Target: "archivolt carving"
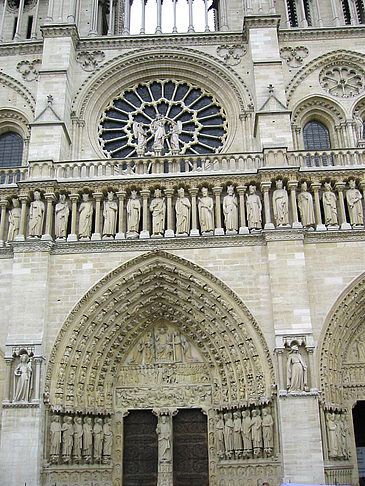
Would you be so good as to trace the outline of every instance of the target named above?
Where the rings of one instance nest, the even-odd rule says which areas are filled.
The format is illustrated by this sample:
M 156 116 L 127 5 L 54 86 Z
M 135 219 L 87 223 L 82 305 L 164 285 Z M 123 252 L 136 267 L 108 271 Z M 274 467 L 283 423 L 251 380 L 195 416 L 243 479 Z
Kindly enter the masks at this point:
M 271 358 L 265 342 L 256 322 L 237 296 L 219 280 L 204 270 L 189 262 L 164 252 L 156 251 L 138 257 L 108 274 L 84 296 L 72 311 L 60 331 L 51 353 L 46 379 L 45 398 L 50 403 L 53 410 L 110 410 L 112 405 L 114 377 L 143 333 L 152 328 L 161 317 L 186 336 L 189 341 L 199 349 L 200 355 L 211 371 L 212 383 L 212 403 L 252 403 L 270 395 L 274 376 Z
M 35 108 L 35 99 L 30 91 L 14 78 L 4 73 L 0 73 L 0 86 L 5 86 L 3 87 L 9 88 L 17 92 L 21 96 L 22 96 L 34 114 Z
M 332 64 L 333 63 L 343 62 L 345 64 L 351 63 L 360 67 L 364 65 L 363 55 L 354 51 L 350 51 L 342 49 L 322 55 L 311 61 L 298 71 L 288 84 L 286 90 L 288 102 L 289 102 L 294 93 L 297 88 L 303 81 L 306 78 L 315 70 Z
M 13 110 L 9 109 L 5 109 L 0 111 L 0 133 L 1 133 L 10 129 L 17 132 L 24 138 L 29 137 L 30 133 L 29 123 L 24 114 L 18 111 Z
M 365 397 L 365 389 L 363 379 L 358 380 L 358 369 L 362 367 L 362 373 L 365 366 L 364 343 L 363 338 L 364 334 L 365 286 L 365 273 L 360 276 L 341 294 L 328 317 L 324 329 L 319 348 L 319 360 L 321 387 L 327 404 L 341 404 L 345 399 L 354 400 Z
M 340 107 L 334 101 L 318 96 L 313 96 L 302 101 L 295 107 L 293 109 L 292 122 L 303 127 L 306 122 L 315 117 L 321 119 L 330 126 L 341 123 L 341 122 L 345 121 L 345 115 Z

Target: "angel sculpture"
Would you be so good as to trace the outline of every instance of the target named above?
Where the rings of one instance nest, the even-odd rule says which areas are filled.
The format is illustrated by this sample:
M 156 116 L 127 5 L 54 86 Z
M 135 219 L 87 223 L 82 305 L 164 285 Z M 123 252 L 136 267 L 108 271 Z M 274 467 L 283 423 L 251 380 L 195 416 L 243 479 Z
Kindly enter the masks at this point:
M 135 121 L 134 123 L 133 121 L 133 134 L 137 141 L 137 147 L 136 151 L 138 156 L 142 156 L 145 154 L 147 142 L 147 137 L 146 132 L 143 127 L 143 124 Z
M 170 136 L 170 148 L 173 155 L 177 155 L 178 154 L 180 150 L 179 143 L 179 136 L 182 132 L 182 122 L 180 121 L 174 122 L 176 121 L 171 121 L 171 126 L 169 134 Z

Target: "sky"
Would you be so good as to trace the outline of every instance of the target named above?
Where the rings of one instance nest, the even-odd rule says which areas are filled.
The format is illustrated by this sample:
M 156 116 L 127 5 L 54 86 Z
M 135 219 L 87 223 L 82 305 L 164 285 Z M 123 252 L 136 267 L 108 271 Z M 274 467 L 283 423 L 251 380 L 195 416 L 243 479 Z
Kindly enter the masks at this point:
M 189 12 L 187 0 L 177 0 L 177 28 L 179 33 L 187 32 L 189 23 Z M 205 28 L 205 15 L 204 0 L 193 0 L 193 18 L 194 28 L 196 32 L 204 32 Z M 162 33 L 171 33 L 173 28 L 173 0 L 163 0 L 162 9 Z M 148 0 L 146 6 L 146 34 L 155 34 L 157 13 L 157 0 Z M 141 26 L 141 12 L 142 0 L 134 0 L 131 9 L 131 34 L 139 34 Z M 209 22 L 210 30 L 214 32 L 214 20 L 212 9 L 209 13 Z M 208 0 L 208 7 L 212 2 Z

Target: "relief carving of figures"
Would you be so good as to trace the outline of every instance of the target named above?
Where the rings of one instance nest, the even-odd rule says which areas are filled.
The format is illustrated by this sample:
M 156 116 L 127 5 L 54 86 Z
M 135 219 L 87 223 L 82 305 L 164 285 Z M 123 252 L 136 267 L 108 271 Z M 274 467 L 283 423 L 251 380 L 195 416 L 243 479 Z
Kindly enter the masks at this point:
M 104 203 L 103 214 L 104 217 L 103 236 L 114 236 L 116 232 L 118 207 L 117 203 L 114 199 L 114 192 L 108 192 L 107 199 Z
M 14 373 L 15 377 L 15 383 L 14 402 L 29 402 L 32 389 L 32 377 L 33 373 L 32 368 L 32 357 L 31 359 L 25 351 L 19 355 L 20 362 L 15 369 Z
M 303 182 L 301 185 L 301 191 L 298 196 L 298 206 L 301 220 L 303 227 L 311 227 L 315 225 L 315 217 L 314 212 L 313 199 L 312 195 L 308 192 L 307 187 L 307 183 Z
M 86 463 L 91 463 L 92 453 L 92 420 L 89 416 L 84 419 L 83 428 L 83 449 L 82 454 L 84 458 Z
M 32 201 L 30 205 L 29 218 L 29 237 L 37 237 L 35 238 L 41 237 L 43 230 L 43 226 L 45 209 L 45 205 L 43 201 L 41 201 L 41 195 L 39 191 L 34 191 L 34 198 L 33 203 Z
M 179 136 L 182 132 L 182 123 L 181 121 L 175 122 L 176 121 L 171 121 L 171 126 L 169 134 L 170 136 L 169 142 L 170 144 L 170 148 L 172 155 L 178 155 L 180 151 L 179 140 Z
M 55 235 L 57 239 L 65 239 L 67 235 L 67 229 L 68 221 L 70 210 L 68 203 L 66 200 L 66 195 L 61 193 L 59 197 L 59 201 L 55 207 Z
M 214 225 L 213 198 L 208 195 L 208 190 L 205 186 L 201 190 L 203 196 L 198 198 L 198 204 L 199 220 L 202 234 L 212 234 L 214 230 Z
M 79 210 L 79 235 L 80 239 L 86 239 L 90 238 L 92 229 L 92 219 L 94 210 L 92 201 L 89 200 L 89 194 L 84 193 L 82 197 L 83 201 L 80 205 Z
M 336 196 L 334 192 L 332 192 L 330 183 L 326 182 L 324 185 L 325 192 L 324 190 L 322 197 L 324 213 L 325 223 L 328 226 L 335 226 L 338 224 L 337 211 L 337 205 Z
M 72 417 L 66 416 L 63 423 L 61 428 L 62 434 L 62 459 L 64 463 L 69 463 L 71 458 L 71 454 L 73 445 L 73 433 L 74 435 L 73 422 Z
M 249 410 L 243 410 L 242 413 L 242 423 L 241 432 L 243 445 L 244 457 L 249 457 L 252 453 L 251 429 L 251 419 Z
M 216 428 L 217 446 L 218 452 L 222 457 L 224 454 L 225 447 L 224 442 L 224 422 L 223 415 L 219 413 L 217 419 L 216 424 Z
M 264 408 L 262 412 L 262 424 L 263 436 L 264 452 L 266 457 L 270 457 L 272 454 L 274 445 L 273 438 L 273 429 L 274 423 L 273 418 L 268 409 Z
M 154 136 L 153 150 L 157 156 L 161 155 L 162 151 L 164 147 L 164 143 L 166 136 L 165 126 L 166 122 L 166 118 L 161 114 L 157 114 L 156 118 L 152 122 L 150 128 Z
M 186 339 L 184 335 L 181 335 L 181 343 L 183 351 L 183 358 L 185 363 L 189 363 L 189 362 L 193 361 L 191 351 L 191 346 L 190 342 Z
M 224 437 L 225 449 L 227 457 L 230 457 L 233 452 L 234 449 L 233 436 L 234 422 L 233 424 L 232 416 L 230 412 L 228 412 L 224 414 L 224 420 L 225 424 L 224 431 Z
M 138 364 L 142 364 L 143 365 L 152 363 L 154 356 L 154 342 L 152 332 L 147 332 L 136 345 L 134 355 L 132 361 Z
M 231 232 L 237 232 L 238 228 L 238 203 L 236 195 L 234 193 L 234 187 L 231 185 L 227 187 L 227 195 L 223 199 L 223 212 L 225 221 L 225 225 L 226 231 Z
M 290 391 L 304 391 L 307 387 L 307 367 L 300 353 L 299 352 L 298 345 L 294 344 L 291 346 L 291 350 L 288 357 L 287 366 L 287 389 Z
M 189 197 L 185 197 L 185 192 L 183 188 L 179 188 L 178 191 L 178 197 L 175 204 L 176 218 L 176 235 L 188 235 L 190 230 L 190 214 L 191 204 L 188 198 Z
M 156 189 L 154 193 L 154 197 L 150 204 L 150 211 L 152 215 L 152 236 L 163 236 L 165 228 L 165 217 L 166 209 L 165 198 L 162 197 L 162 193 L 160 189 Z
M 127 237 L 138 237 L 141 209 L 141 205 L 140 201 L 137 197 L 137 191 L 132 190 L 130 199 L 128 200 L 127 207 Z
M 110 418 L 106 418 L 104 422 L 103 431 L 103 463 L 106 464 L 110 462 L 112 453 L 113 434 L 111 426 L 111 420 Z
M 156 430 L 158 437 L 158 454 L 159 462 L 171 462 L 172 458 L 171 443 L 170 437 L 171 433 L 171 429 L 169 417 L 165 415 L 161 415 Z
M 282 180 L 276 180 L 276 189 L 273 194 L 273 210 L 275 222 L 277 227 L 284 227 L 289 225 L 289 216 L 288 205 L 289 203 L 288 198 L 288 194 L 286 190 L 283 186 Z
M 50 427 L 50 459 L 51 463 L 57 463 L 59 456 L 61 444 L 61 429 L 60 416 L 56 415 L 52 417 Z
M 253 446 L 254 456 L 256 457 L 260 456 L 262 445 L 262 421 L 259 410 L 255 409 L 252 411 L 251 428 L 251 434 Z
M 347 424 L 346 418 L 344 414 L 339 414 L 337 418 L 338 428 L 340 432 L 340 440 L 339 440 L 341 452 L 341 457 L 348 459 L 350 458 L 350 453 L 348 445 L 349 428 Z
M 137 155 L 141 157 L 145 155 L 147 143 L 147 134 L 143 124 L 138 122 L 134 122 L 133 125 L 133 134 L 137 141 L 137 145 L 136 152 L 137 150 Z
M 161 327 L 158 332 L 155 338 L 156 348 L 156 361 L 173 361 L 173 342 L 172 344 L 171 336 L 165 327 Z
M 94 445 L 94 461 L 96 462 L 100 462 L 101 460 L 102 455 L 103 437 L 103 421 L 101 418 L 97 418 L 94 425 L 93 429 Z
M 256 193 L 256 185 L 249 185 L 249 193 L 247 196 L 247 214 L 248 228 L 255 230 L 262 230 L 262 205 L 260 197 Z
M 81 461 L 82 447 L 83 429 L 82 418 L 80 417 L 75 417 L 74 420 L 74 434 L 73 455 L 73 459 L 75 463 L 79 463 Z
M 364 139 L 364 123 L 358 111 L 356 110 L 353 117 L 355 133 L 356 137 L 356 142 L 358 143 L 362 140 Z
M 9 211 L 8 218 L 9 223 L 7 240 L 12 242 L 19 233 L 20 223 L 21 212 L 19 200 L 17 198 L 13 198 L 12 200 L 13 208 Z
M 182 362 L 183 360 L 183 352 L 182 337 L 180 333 L 176 331 L 176 332 L 173 333 L 173 361 L 176 362 Z
M 358 227 L 363 227 L 364 222 L 363 221 L 363 215 L 362 196 L 361 192 L 356 188 L 355 180 L 349 180 L 349 188 L 346 192 L 346 199 L 349 211 L 351 225 L 355 228 Z
M 241 415 L 240 411 L 236 411 L 234 412 L 233 413 L 233 442 L 235 454 L 236 458 L 241 457 L 242 451 L 242 443 L 241 430 L 242 426 L 241 419 Z
M 365 347 L 363 335 L 355 339 L 353 347 L 353 352 L 355 359 L 357 359 L 361 362 L 365 362 Z

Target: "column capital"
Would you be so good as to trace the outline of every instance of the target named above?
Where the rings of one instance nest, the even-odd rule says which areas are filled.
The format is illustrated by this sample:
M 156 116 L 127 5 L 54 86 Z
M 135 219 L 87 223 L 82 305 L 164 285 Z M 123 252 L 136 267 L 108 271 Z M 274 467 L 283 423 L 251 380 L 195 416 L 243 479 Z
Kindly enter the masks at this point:
M 287 185 L 290 190 L 295 189 L 298 187 L 298 181 L 296 180 L 289 180 L 287 183 Z
M 339 191 L 344 191 L 346 184 L 346 183 L 342 181 L 339 181 L 335 183 L 335 188 Z
M 216 196 L 221 194 L 223 190 L 223 187 L 219 186 L 214 186 L 212 189 L 214 195 L 216 195 Z
M 197 196 L 197 195 L 199 191 L 200 190 L 196 187 L 192 187 L 188 189 L 189 194 L 192 196 Z
M 26 194 L 22 193 L 24 194 L 19 194 L 18 198 L 22 203 L 25 202 L 29 202 L 30 200 L 29 194 Z
M 120 190 L 116 192 L 116 194 L 119 200 L 120 199 L 125 199 L 126 195 L 126 191 L 124 190 Z
M 6 208 L 8 204 L 8 200 L 5 199 L 1 199 L 0 202 L 0 207 L 4 207 Z
M 52 193 L 46 193 L 45 192 L 44 197 L 47 201 L 51 201 L 51 202 L 55 201 L 56 197 L 55 199 L 55 195 L 52 191 Z
M 321 189 L 322 185 L 320 182 L 312 182 L 310 185 L 312 189 L 316 192 L 317 192 Z
M 96 201 L 100 202 L 101 201 L 103 197 L 103 193 L 101 192 L 95 192 L 91 194 Z
M 270 189 L 272 185 L 271 181 L 263 181 L 265 182 L 261 182 L 260 187 L 261 185 L 261 190 L 265 191 L 263 192 L 268 192 Z
M 166 196 L 171 197 L 174 195 L 174 189 L 168 188 L 164 190 Z
M 241 194 L 244 195 L 247 189 L 247 185 L 241 185 L 236 187 L 238 194 L 241 195 Z
M 72 202 L 76 202 L 78 201 L 80 196 L 78 195 L 80 194 L 75 193 L 71 193 L 69 196 L 69 197 Z
M 141 195 L 143 199 L 147 199 L 150 195 L 150 190 L 148 189 L 142 189 L 140 192 Z

